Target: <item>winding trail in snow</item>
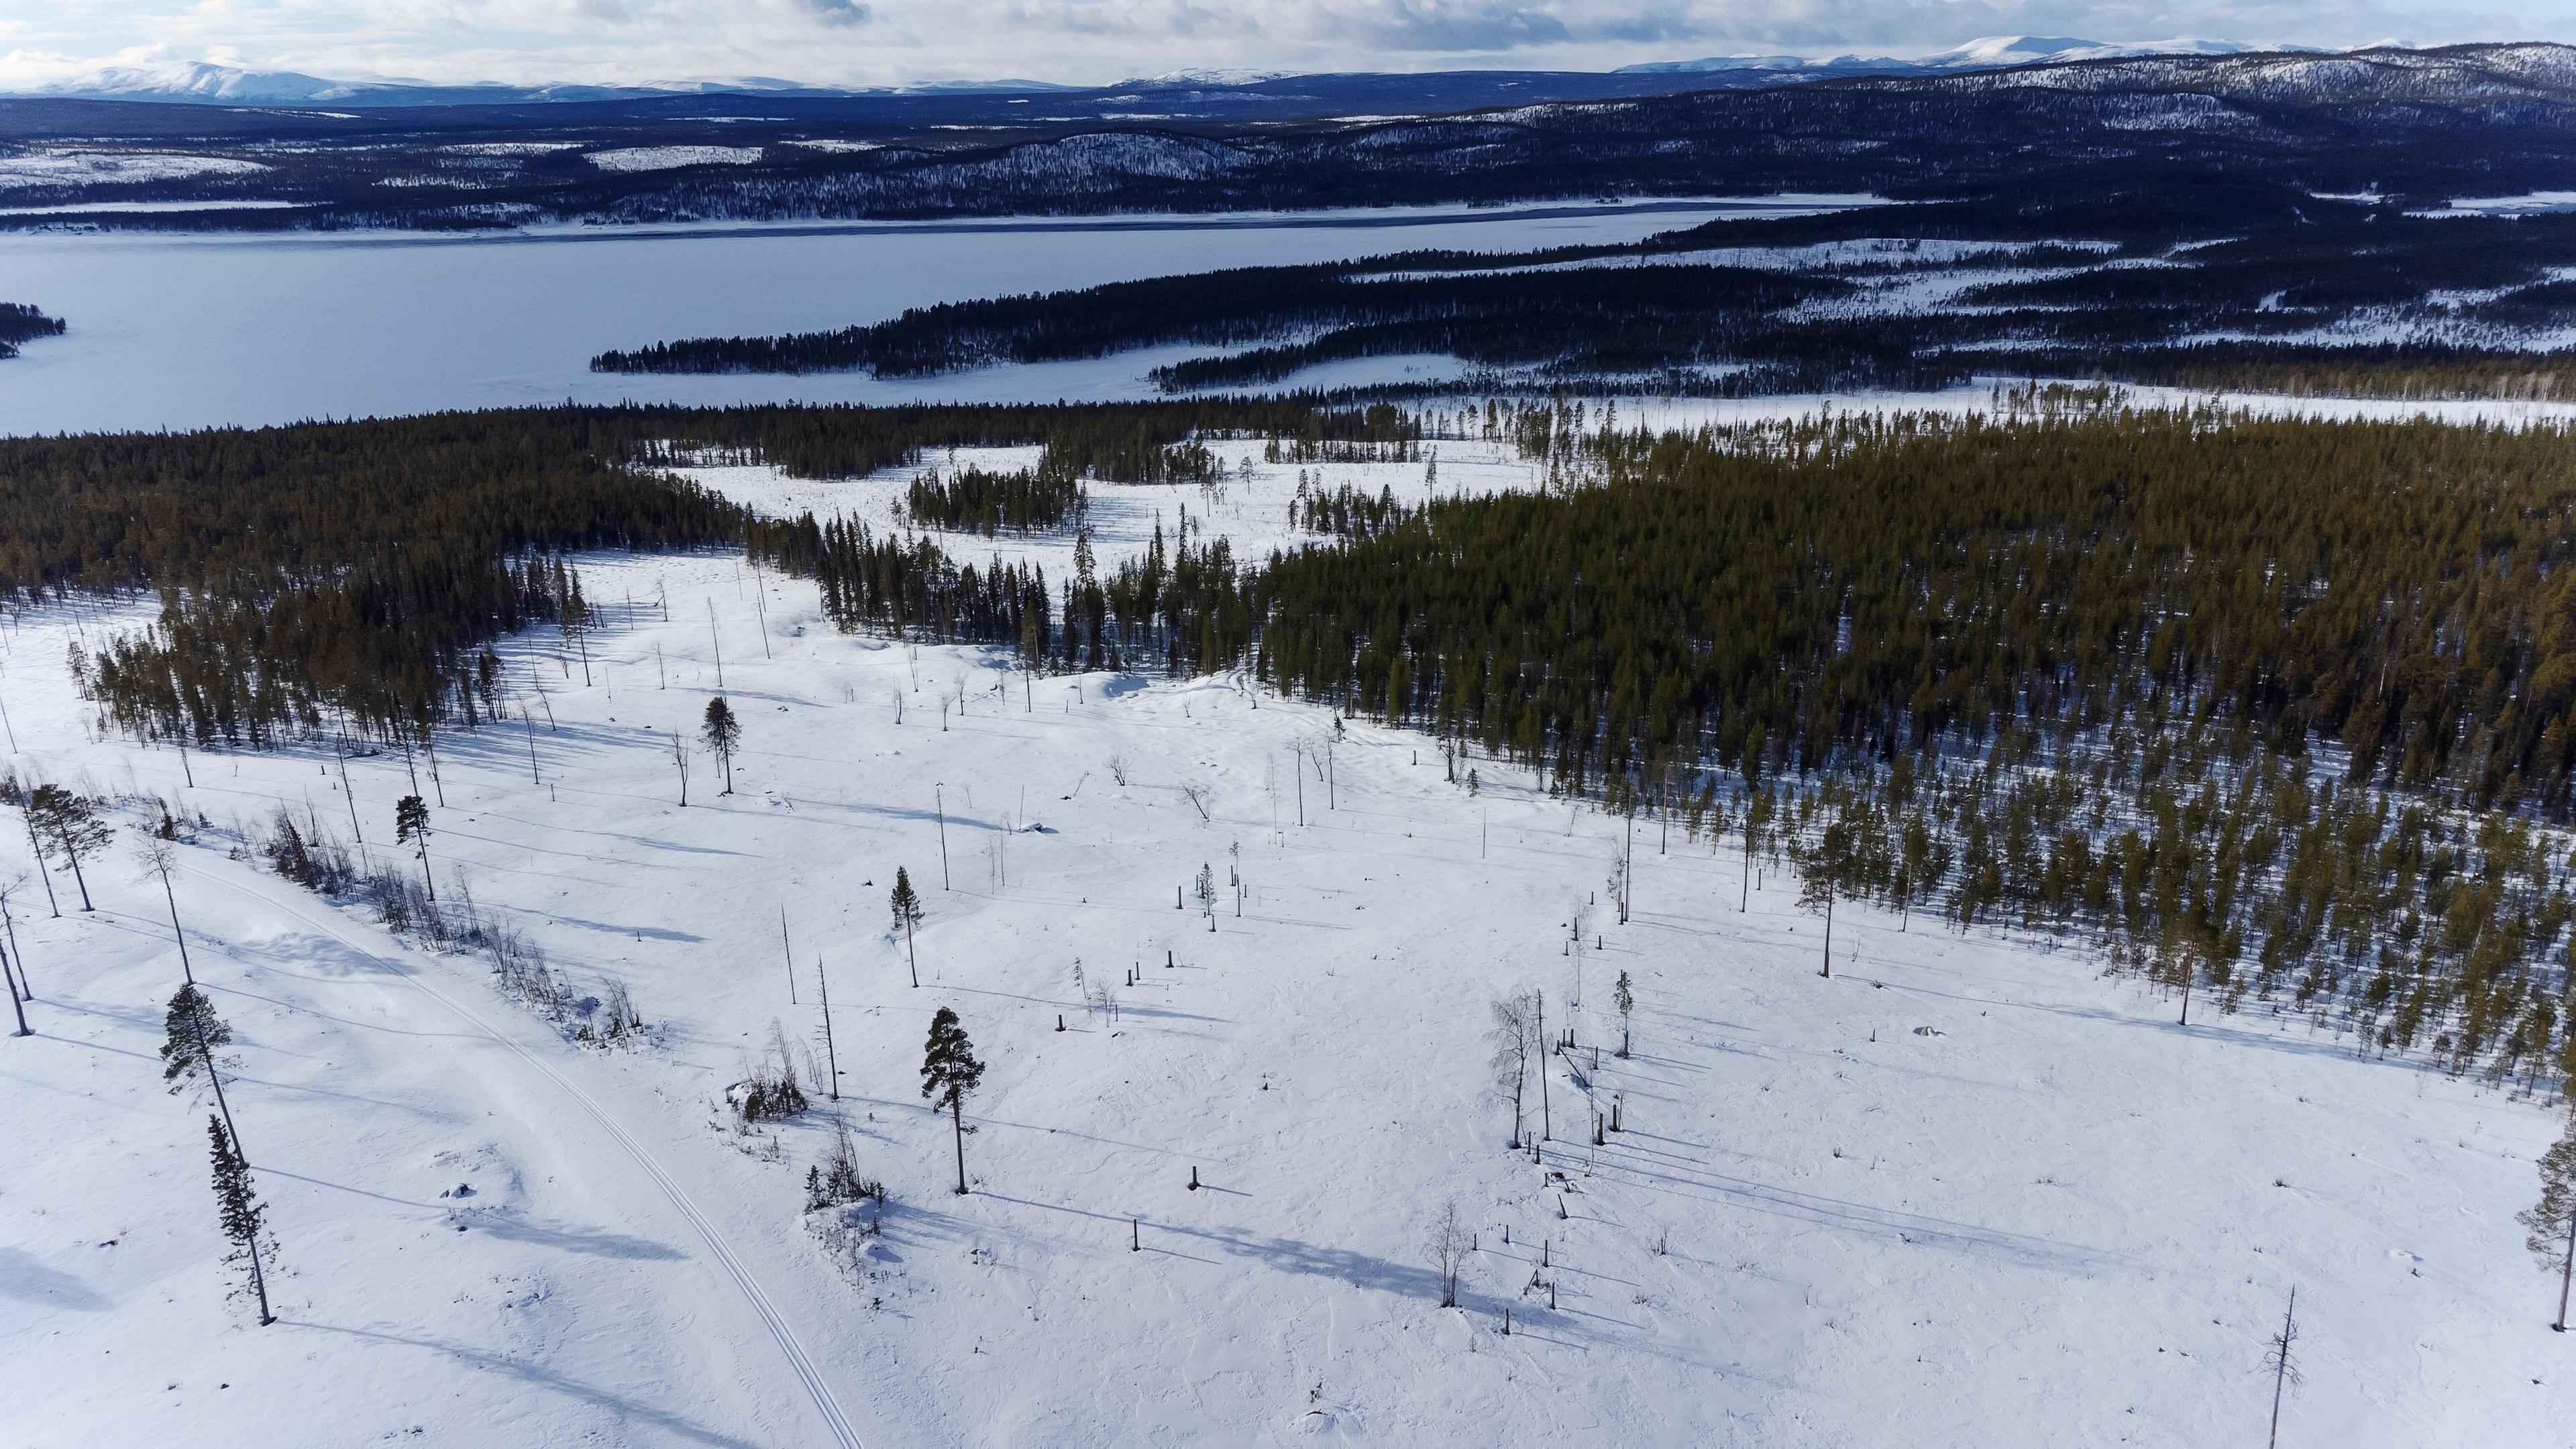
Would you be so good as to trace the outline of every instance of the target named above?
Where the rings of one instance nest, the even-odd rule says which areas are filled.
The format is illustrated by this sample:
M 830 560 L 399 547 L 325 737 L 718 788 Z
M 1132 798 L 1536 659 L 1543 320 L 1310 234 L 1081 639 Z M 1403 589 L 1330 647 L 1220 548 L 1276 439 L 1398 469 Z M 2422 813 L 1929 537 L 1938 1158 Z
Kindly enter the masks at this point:
M 404 963 L 376 951 L 334 922 L 212 871 L 182 863 L 186 873 L 291 918 L 376 963 L 443 1006 L 489 1040 L 508 1049 L 577 1104 L 600 1129 L 626 1151 L 700 1237 L 713 1261 L 730 1278 L 774 1339 L 796 1377 L 800 1380 L 836 1444 L 843 1449 L 861 1449 L 861 1440 L 805 1345 L 750 1271 L 729 1248 L 722 1235 L 642 1141 L 612 1117 L 593 1096 L 550 1063 Z

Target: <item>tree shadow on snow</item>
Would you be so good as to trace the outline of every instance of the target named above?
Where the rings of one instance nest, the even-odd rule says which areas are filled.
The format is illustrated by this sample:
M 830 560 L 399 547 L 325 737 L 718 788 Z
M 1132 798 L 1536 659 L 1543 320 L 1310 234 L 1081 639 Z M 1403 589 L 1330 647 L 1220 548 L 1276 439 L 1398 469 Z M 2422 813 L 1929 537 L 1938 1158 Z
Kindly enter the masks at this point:
M 604 1230 L 553 1226 L 527 1221 L 500 1210 L 467 1211 L 458 1218 L 469 1230 L 512 1241 L 591 1256 L 638 1261 L 668 1261 L 685 1259 L 686 1254 L 658 1242 Z
M 527 1360 L 457 1343 L 281 1317 L 281 1324 L 348 1336 L 375 1343 L 413 1347 L 444 1354 L 472 1368 L 501 1375 L 572 1398 L 681 1440 L 728 1449 L 757 1449 L 752 1443 L 698 1424 L 669 1411 L 642 1404 Z
M 0 1247 L 0 1297 L 42 1307 L 94 1312 L 106 1310 L 113 1305 L 74 1276 L 49 1267 L 21 1249 Z

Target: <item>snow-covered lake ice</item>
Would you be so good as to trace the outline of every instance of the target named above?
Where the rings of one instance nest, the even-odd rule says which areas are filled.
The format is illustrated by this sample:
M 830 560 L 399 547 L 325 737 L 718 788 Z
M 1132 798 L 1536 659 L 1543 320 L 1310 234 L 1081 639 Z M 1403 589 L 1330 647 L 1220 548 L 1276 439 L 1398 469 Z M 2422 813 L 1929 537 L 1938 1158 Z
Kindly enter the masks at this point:
M 175 428 L 582 401 L 644 400 L 712 404 L 755 401 L 1083 400 L 1147 395 L 1146 371 L 1188 348 L 921 380 L 875 381 L 864 376 L 663 378 L 593 375 L 586 364 L 598 351 L 682 337 L 816 330 L 881 320 L 914 305 L 1229 267 L 1310 263 L 1423 248 L 1499 251 L 1636 239 L 1727 215 L 1774 215 L 1866 203 L 1866 197 L 1791 198 L 1182 218 L 560 229 L 501 235 L 189 236 L 55 232 L 0 235 L 0 300 L 30 302 L 71 323 L 67 336 L 43 340 L 0 368 L 0 434 Z

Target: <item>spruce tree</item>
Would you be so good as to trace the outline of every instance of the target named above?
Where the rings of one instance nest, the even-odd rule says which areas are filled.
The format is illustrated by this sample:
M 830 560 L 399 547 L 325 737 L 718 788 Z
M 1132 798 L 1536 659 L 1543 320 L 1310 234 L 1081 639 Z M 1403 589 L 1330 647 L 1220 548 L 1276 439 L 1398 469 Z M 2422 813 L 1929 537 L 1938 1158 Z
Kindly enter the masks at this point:
M 914 929 L 923 917 L 923 908 L 919 897 L 909 880 L 907 870 L 899 866 L 895 884 L 890 894 L 890 905 L 894 926 L 904 932 L 913 987 L 918 988 L 917 957 L 914 950 Z
M 222 1121 L 209 1115 L 214 1195 L 217 1202 L 221 1231 L 232 1247 L 224 1261 L 244 1267 L 259 1310 L 258 1321 L 263 1327 L 274 1322 L 265 1290 L 263 1258 L 268 1254 L 261 1237 L 265 1211 L 251 1185 L 246 1161 L 237 1153 Z
M 2542 1190 L 2538 1202 L 2517 1216 L 2528 1232 L 2526 1247 L 2539 1259 L 2544 1270 L 2557 1272 L 2561 1278 L 2561 1296 L 2553 1330 L 2566 1332 L 2571 1277 L 2576 1277 L 2576 1114 L 2571 1116 L 2558 1141 L 2541 1156 L 2538 1167 Z
M 985 1066 L 974 1057 L 971 1043 L 954 1010 L 943 1006 L 936 1013 L 927 1038 L 922 1069 L 923 1095 L 932 1101 L 934 1109 L 943 1105 L 951 1111 L 956 1140 L 958 1175 L 957 1193 L 964 1196 L 969 1190 L 963 1164 L 962 1104 L 965 1096 L 978 1086 Z
M 1629 974 L 1623 968 L 1614 985 L 1614 1004 L 1622 1019 L 1622 1044 L 1618 1055 L 1624 1060 L 1630 1056 L 1629 1034 L 1629 1021 L 1635 1003 Z
M 232 1042 L 234 1036 L 199 987 L 190 982 L 173 995 L 165 1014 L 165 1042 L 158 1051 L 164 1061 L 164 1078 L 173 1094 L 184 1091 L 201 1072 L 214 1095 L 226 1125 L 238 1142 L 220 1077 L 216 1051 Z
M 701 735 L 703 743 L 718 755 L 723 768 L 725 783 L 723 794 L 734 793 L 731 778 L 731 759 L 741 740 L 741 725 L 725 697 L 720 694 L 710 700 L 704 713 Z
M 165 1015 L 166 1040 L 158 1051 L 164 1062 L 164 1078 L 176 1092 L 200 1071 L 211 1071 L 214 1051 L 232 1043 L 230 1027 L 217 1015 L 207 997 L 193 984 L 183 986 L 171 999 Z
M 395 836 L 398 844 L 412 843 L 423 869 L 425 889 L 429 900 L 435 902 L 434 880 L 427 855 L 428 844 L 431 834 L 428 809 L 421 796 L 414 794 L 403 797 L 397 804 Z

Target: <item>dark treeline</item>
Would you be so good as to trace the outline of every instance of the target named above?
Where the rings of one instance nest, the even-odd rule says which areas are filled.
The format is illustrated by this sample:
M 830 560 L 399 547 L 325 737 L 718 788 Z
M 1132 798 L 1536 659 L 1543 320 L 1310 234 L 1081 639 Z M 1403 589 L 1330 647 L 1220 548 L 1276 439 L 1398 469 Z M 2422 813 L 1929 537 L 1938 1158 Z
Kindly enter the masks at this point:
M 2558 1083 L 2570 1073 L 2567 836 L 2576 748 L 2576 452 L 2563 432 L 2106 412 L 2078 407 L 1995 420 L 1863 417 L 1661 438 L 1585 427 L 1573 409 L 1489 412 L 1484 426 L 1550 463 L 1550 492 L 1371 506 L 1355 495 L 1308 511 L 1344 536 L 1246 568 L 1187 529 L 1101 579 L 1083 550 L 1071 581 L 1012 568 L 957 569 L 934 549 L 807 521 L 763 543 L 782 564 L 821 576 L 843 626 L 1004 645 L 1033 667 L 1242 668 L 1282 690 L 1433 733 L 1535 770 L 1553 792 L 1678 816 L 1689 834 L 1730 830 L 1830 889 L 1968 925 L 2008 924 L 2100 943 L 2116 965 L 2239 1010 L 2249 999 L 2300 1012 L 2380 1050 L 2428 1049 L 2452 1067 Z
M 816 583 L 840 628 L 1006 647 L 1032 668 L 1241 669 L 1279 689 L 1423 730 L 1536 771 L 1551 790 L 1739 835 L 1834 889 L 1944 916 L 2100 940 L 2119 964 L 2233 1007 L 2267 999 L 2392 1050 L 2421 1048 L 2504 1075 L 2567 1072 L 2568 823 L 2576 811 L 2576 453 L 2565 432 L 2115 412 L 2066 396 L 2030 398 L 2000 419 L 1860 416 L 1650 438 L 1574 406 L 1431 413 L 1440 430 L 1511 439 L 1546 471 L 1543 493 L 1426 501 L 1309 492 L 1299 521 L 1336 537 L 1247 566 L 1190 521 L 1109 567 L 1078 533 L 1071 578 L 997 560 L 979 567 L 845 520 L 761 521 L 648 467 L 659 458 L 792 453 L 818 465 L 921 461 L 931 447 L 1045 444 L 1048 471 L 1081 457 L 1175 482 L 1224 472 L 1198 436 L 1281 428 L 1274 457 L 1419 457 L 1424 423 L 1393 409 L 1202 403 L 1057 409 L 568 409 L 151 438 L 30 439 L 0 444 L 0 579 L 15 593 L 154 587 L 163 622 L 84 658 L 103 716 L 141 736 L 258 744 L 331 722 L 387 733 L 485 720 L 508 704 L 489 644 L 505 629 L 589 612 L 564 550 L 738 542 Z
M 1302 470 L 1290 509 L 1297 526 L 1309 531 L 1355 537 L 1370 537 L 1411 520 L 1411 513 L 1395 500 L 1390 487 L 1383 486 L 1375 496 L 1343 484 L 1328 494 L 1310 485 Z
M 1540 409 L 1519 414 L 1525 449 L 1570 468 L 1593 453 L 1608 482 L 1562 494 L 1442 500 L 1367 538 L 1275 557 L 1257 576 L 1260 672 L 1286 686 L 1509 747 L 1574 783 L 1704 757 L 1735 765 L 1756 734 L 1774 762 L 1810 769 L 1991 731 L 2016 717 L 2093 728 L 2159 698 L 2222 712 L 2259 740 L 2348 751 L 2354 777 L 2448 792 L 2462 803 L 2569 814 L 2576 761 L 2576 534 L 2576 455 L 2563 432 L 2250 420 L 2211 413 L 2093 413 L 2010 420 L 1858 417 L 1702 437 L 1573 434 Z
M 1150 345 L 1197 344 L 1222 350 L 1155 369 L 1167 392 L 1269 385 L 1322 362 L 1416 353 L 1446 354 L 1495 372 L 1488 385 L 1659 378 L 1658 390 L 1739 395 L 1833 389 L 1937 387 L 1977 374 L 2125 376 L 2172 370 L 2189 340 L 2217 333 L 2279 338 L 2394 309 L 2449 336 L 2463 357 L 2497 357 L 2576 320 L 2576 287 L 2552 271 L 2576 244 L 2576 217 L 2420 217 L 2391 202 L 2323 199 L 2274 182 L 2140 178 L 2018 182 L 1981 198 L 1773 220 L 1717 222 L 1636 242 L 1495 256 L 1430 251 L 1341 264 L 1243 269 L 930 306 L 872 326 L 775 337 L 694 339 L 598 356 L 595 369 L 632 372 L 867 371 L 901 377 L 983 365 L 1095 357 Z M 1969 281 L 1953 306 L 1879 308 L 1866 288 L 1894 275 L 1948 270 Z M 1718 248 L 1783 248 L 1763 270 L 1695 254 Z M 2388 348 L 2353 347 L 2354 365 L 2381 369 Z M 2314 381 L 2338 372 L 2324 355 L 2299 375 Z M 2222 345 L 2194 364 L 2204 373 L 2224 362 Z
M 1726 267 L 1580 268 L 1545 274 L 1388 271 L 1435 266 L 1447 258 L 1398 259 L 1388 263 L 1242 269 L 915 309 L 884 323 L 832 332 L 761 338 L 700 339 L 599 355 L 591 366 L 606 372 L 792 372 L 867 370 L 880 377 L 929 375 L 994 363 L 1096 357 L 1154 342 L 1246 343 L 1299 331 L 1319 331 L 1347 339 L 1330 357 L 1435 350 L 1494 364 L 1567 358 L 1599 369 L 1661 364 L 1689 335 L 1813 298 L 1849 291 L 1841 280 Z
M 2115 369 L 2095 369 L 2096 376 L 2201 389 L 2225 389 L 2305 395 L 2437 400 L 2576 401 L 2576 349 L 2547 352 L 2499 352 L 2421 344 L 2384 344 L 2357 348 L 2241 343 L 2204 343 L 2160 352 L 2142 352 L 2119 359 Z
M 1144 482 L 1200 481 L 1215 468 L 1199 433 L 1285 434 L 1300 449 L 1403 448 L 1415 434 L 1411 417 L 1389 406 L 1342 410 L 1295 398 L 1082 407 L 559 408 L 195 433 L 0 440 L 0 596 L 27 603 L 73 590 L 157 592 L 161 616 L 149 629 L 105 642 L 82 658 L 83 682 L 108 721 L 141 737 L 258 747 L 339 724 L 381 738 L 483 722 L 507 704 L 491 641 L 534 623 L 585 624 L 590 610 L 559 556 L 568 550 L 737 544 L 750 520 L 738 506 L 660 471 L 661 465 L 709 455 L 766 459 L 799 476 L 838 477 L 920 462 L 931 449 L 1044 443 L 1043 474 Z
M 68 329 L 65 320 L 48 316 L 35 306 L 21 303 L 0 303 L 0 360 L 18 356 L 18 344 L 41 337 L 61 335 Z
M 874 534 L 863 524 L 843 518 L 820 524 L 810 514 L 791 522 L 755 521 L 746 532 L 749 549 L 786 571 L 816 580 L 821 591 L 823 611 L 843 632 L 872 632 L 928 641 L 997 642 L 1017 647 L 1027 657 L 1044 658 L 1052 616 L 1042 570 L 994 562 L 987 569 L 958 565 L 926 537 L 907 541 Z
M 489 711 L 490 640 L 531 622 L 557 618 L 563 601 L 558 574 L 535 556 L 575 548 L 654 548 L 725 542 L 738 531 L 739 509 L 692 486 L 622 468 L 593 452 L 587 414 L 543 411 L 154 436 L 73 437 L 0 441 L 0 590 L 19 598 L 71 588 L 156 590 L 162 603 L 159 624 L 101 650 L 88 682 L 109 716 L 138 733 L 253 746 L 317 727 L 326 712 L 350 716 L 382 729 L 476 719 Z
M 990 537 L 1005 530 L 1025 535 L 1033 530 L 1057 527 L 1070 518 L 1078 529 L 1089 505 L 1087 492 L 1072 474 L 1053 468 L 1022 469 L 1005 474 L 970 468 L 944 475 L 933 472 L 916 477 L 907 492 L 908 513 L 913 523 L 950 530 L 973 530 Z
M 1250 606 L 1226 541 L 1194 540 L 1186 516 L 1170 545 L 1158 521 L 1146 552 L 1103 577 L 1084 534 L 1077 537 L 1074 575 L 1050 590 L 1042 568 L 993 561 L 983 569 L 957 563 L 929 539 L 896 540 L 846 518 L 820 523 L 809 514 L 793 522 L 753 524 L 749 547 L 779 568 L 817 580 L 826 616 L 846 632 L 874 632 L 933 642 L 991 644 L 1013 649 L 1027 667 L 1062 670 L 1152 668 L 1178 672 L 1196 668 L 1250 631 Z

